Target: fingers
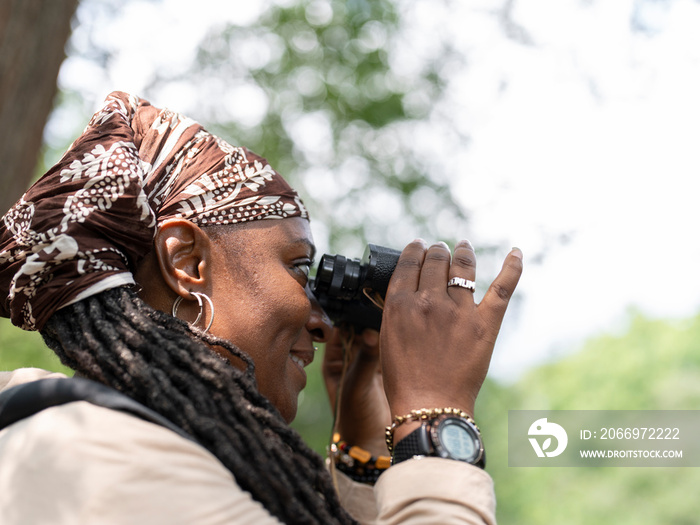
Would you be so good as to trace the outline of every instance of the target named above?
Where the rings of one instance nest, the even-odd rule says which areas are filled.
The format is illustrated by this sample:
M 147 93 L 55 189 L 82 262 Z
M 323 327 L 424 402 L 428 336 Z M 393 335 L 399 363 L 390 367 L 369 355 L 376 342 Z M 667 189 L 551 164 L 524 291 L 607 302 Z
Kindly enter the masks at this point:
M 464 279 L 474 284 L 476 277 L 476 257 L 471 243 L 467 240 L 463 240 L 458 243 L 455 248 L 452 264 L 449 273 L 449 279 L 458 278 Z M 455 300 L 459 301 L 466 300 L 473 301 L 473 288 L 472 290 L 459 286 L 450 286 L 447 293 Z
M 449 248 L 443 241 L 428 247 L 424 241 L 419 239 L 408 245 L 404 250 L 400 258 L 392 279 L 394 290 L 402 289 L 412 292 L 417 290 L 445 292 L 448 279 L 456 277 L 471 281 L 475 281 L 476 265 L 476 259 L 472 245 L 466 240 L 459 242 L 455 248 L 454 259 L 453 259 Z M 454 299 L 467 296 L 462 292 L 470 290 L 457 287 L 449 294 Z
M 330 339 L 326 342 L 322 367 L 324 375 L 325 374 L 336 379 L 339 378 L 342 372 L 343 364 L 343 341 L 341 333 L 338 328 L 334 328 L 331 335 Z
M 449 247 L 444 242 L 440 242 L 431 246 L 426 253 L 420 277 L 419 290 L 434 290 L 438 292 L 445 292 L 451 261 L 451 253 Z
M 344 366 L 342 338 L 338 329 L 334 327 L 331 337 L 325 345 L 322 367 L 322 372 L 331 407 L 336 407 L 337 392 Z
M 520 278 L 522 272 L 523 264 L 522 260 L 523 255 L 519 248 L 513 248 L 506 258 L 500 272 L 491 284 L 484 297 L 479 307 L 483 316 L 489 327 L 497 333 L 509 302 L 514 292 Z
M 449 251 L 443 244 L 436 244 L 429 248 L 421 242 L 404 251 L 403 259 L 412 253 L 414 264 L 397 267 L 399 280 L 390 284 L 387 296 L 381 333 L 382 345 L 380 356 L 385 390 L 393 413 L 399 414 L 427 403 L 436 406 L 458 406 L 470 413 L 487 372 L 494 346 L 506 308 L 519 280 L 522 269 L 522 253 L 515 248 L 506 258 L 502 270 L 493 282 L 480 304 L 475 303 L 472 291 L 468 288 L 447 285 L 450 278 L 474 281 L 476 274 L 476 258 L 472 247 L 466 240 L 457 244 L 451 262 Z M 395 285 L 412 285 L 400 288 Z
M 379 367 L 379 332 L 368 328 L 358 335 L 352 336 L 335 327 L 330 338 L 326 344 L 322 367 L 322 371 L 327 380 L 334 384 L 340 380 L 344 367 L 346 346 L 349 353 L 347 357 L 355 373 L 364 376 L 368 374 L 376 373 Z
M 380 370 L 379 351 L 379 332 L 371 329 L 366 329 L 363 333 L 355 337 L 352 360 L 350 364 L 349 374 L 353 376 L 356 383 L 362 385 L 369 384 Z
M 373 329 L 367 328 L 360 334 L 359 339 L 360 346 L 359 353 L 362 359 L 372 361 L 378 359 L 379 355 L 379 332 Z
M 442 291 L 446 289 L 450 297 L 457 301 L 468 299 L 473 302 L 473 290 L 463 286 L 446 286 L 448 281 L 454 277 L 474 282 L 476 278 L 476 257 L 472 244 L 467 240 L 461 241 L 456 245 L 453 258 L 447 245 L 442 242 L 433 245 L 428 248 L 424 240 L 418 239 L 407 246 L 402 253 L 392 278 L 392 285 L 389 289 L 389 294 L 401 290 L 412 292 L 419 290 L 433 290 Z M 514 248 L 507 257 L 501 271 L 489 288 L 482 302 L 487 307 L 483 309 L 492 311 L 493 319 L 499 326 L 510 298 L 514 291 L 522 272 L 522 253 L 518 248 Z
M 422 239 L 417 239 L 406 246 L 399 258 L 396 268 L 393 273 L 390 281 L 391 285 L 386 293 L 388 298 L 394 293 L 405 290 L 411 292 L 413 292 L 417 290 L 427 245 Z

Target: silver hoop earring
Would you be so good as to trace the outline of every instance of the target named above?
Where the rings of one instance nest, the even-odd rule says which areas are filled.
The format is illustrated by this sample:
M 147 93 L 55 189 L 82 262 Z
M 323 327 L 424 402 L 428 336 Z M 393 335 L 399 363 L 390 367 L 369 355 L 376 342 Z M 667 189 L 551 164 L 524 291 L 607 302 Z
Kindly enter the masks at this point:
M 196 325 L 200 320 L 204 312 L 204 308 L 202 300 L 202 297 L 208 302 L 211 312 L 209 323 L 203 332 L 207 333 L 213 323 L 214 315 L 214 306 L 212 301 L 207 294 L 198 292 L 190 292 L 191 295 L 194 296 L 198 303 L 199 309 L 198 315 L 192 325 Z M 177 313 L 179 306 L 183 299 L 183 296 L 178 296 L 174 302 L 172 310 L 172 315 L 177 318 Z

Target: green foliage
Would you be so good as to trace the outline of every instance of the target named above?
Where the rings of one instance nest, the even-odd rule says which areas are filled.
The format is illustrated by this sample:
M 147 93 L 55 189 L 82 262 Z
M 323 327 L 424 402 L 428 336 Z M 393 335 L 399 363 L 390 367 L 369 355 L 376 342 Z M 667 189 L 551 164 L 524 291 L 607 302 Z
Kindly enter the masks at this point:
M 538 525 L 544 523 L 633 525 L 644 524 L 688 524 L 697 522 L 697 502 L 687 494 L 689 489 L 700 484 L 700 470 L 692 468 L 509 468 L 507 454 L 507 410 L 535 409 L 570 410 L 631 410 L 700 409 L 700 316 L 681 322 L 666 322 L 634 316 L 625 335 L 599 337 L 586 343 L 581 351 L 557 362 L 545 365 L 533 370 L 511 387 L 487 382 L 477 403 L 477 418 L 484 432 L 488 453 L 487 469 L 495 480 L 498 503 L 498 520 L 501 525 Z
M 36 332 L 26 332 L 12 325 L 8 319 L 0 318 L 0 370 L 6 371 L 24 367 L 31 367 L 40 368 L 72 375 L 72 371 L 61 364 L 57 356 L 45 346 L 40 335 Z
M 243 145 L 263 155 L 300 191 L 317 225 L 322 223 L 334 249 L 360 254 L 366 240 L 397 247 L 417 235 L 449 241 L 465 230 L 466 216 L 450 196 L 449 175 L 435 170 L 430 153 L 421 142 L 421 126 L 428 122 L 445 82 L 446 64 L 459 60 L 448 42 L 442 42 L 435 56 L 411 56 L 409 68 L 404 60 L 412 39 L 406 34 L 398 4 L 389 0 L 299 0 L 269 7 L 255 23 L 247 26 L 224 26 L 211 31 L 201 46 L 196 63 L 184 76 L 158 72 L 143 96 L 157 102 L 159 89 L 180 84 L 197 94 L 198 114 L 190 114 L 233 144 Z M 700 483 L 698 469 L 632 468 L 509 468 L 507 460 L 507 410 L 534 409 L 700 409 L 700 316 L 679 324 L 634 317 L 626 334 L 600 337 L 587 343 L 579 353 L 533 370 L 514 385 L 502 385 L 487 379 L 477 405 L 477 418 L 485 436 L 488 453 L 488 470 L 496 482 L 499 524 L 538 525 L 545 523 L 586 524 L 696 524 L 697 502 L 687 493 Z M 309 384 L 301 400 L 295 425 L 315 450 L 325 451 L 332 418 L 320 375 L 320 354 L 309 369 Z M 0 326 L 0 369 L 30 366 L 63 370 L 36 334 L 22 332 L 3 320 Z M 250 97 L 235 95 L 241 87 L 261 96 L 263 108 L 254 119 L 236 119 L 241 109 L 253 104 Z M 85 58 L 106 67 L 115 50 L 99 49 L 100 39 L 89 39 Z M 87 97 L 64 92 L 62 99 L 75 105 Z M 451 138 L 460 148 L 468 141 L 464 137 Z M 112 2 L 116 14 L 122 3 Z M 72 130 L 66 144 L 76 136 Z
M 487 470 L 494 478 L 497 497 L 497 517 L 500 525 L 539 525 L 546 523 L 621 525 L 664 524 L 690 525 L 697 522 L 697 503 L 687 492 L 700 484 L 700 469 L 690 468 L 508 468 L 508 410 L 538 409 L 565 410 L 609 410 L 700 409 L 700 316 L 684 321 L 671 322 L 649 319 L 636 315 L 630 321 L 628 330 L 623 335 L 605 335 L 586 342 L 580 351 L 558 361 L 535 368 L 513 385 L 503 385 L 487 378 L 477 402 L 476 416 L 484 436 L 487 449 Z M 320 355 L 309 374 L 309 386 L 300 404 L 299 416 L 294 425 L 317 451 L 323 454 L 328 441 L 331 418 L 320 375 Z
M 700 471 L 690 468 L 508 468 L 507 427 L 508 410 L 537 409 L 568 410 L 613 410 L 700 409 L 700 316 L 681 322 L 667 322 L 634 316 L 626 334 L 601 336 L 586 343 L 581 351 L 559 361 L 536 368 L 512 385 L 503 385 L 491 380 L 485 381 L 475 411 L 487 445 L 487 470 L 495 480 L 498 522 L 502 525 L 540 525 L 544 523 L 632 525 L 665 523 L 682 525 L 696 523 L 696 501 L 682 488 L 700 484 Z M 323 454 L 328 441 L 331 418 L 320 375 L 319 358 L 309 373 L 309 386 L 300 403 L 299 416 L 294 424 L 315 450 Z
M 331 439 L 331 431 L 333 424 L 333 418 L 321 371 L 321 366 L 323 358 L 323 350 L 318 350 L 313 363 L 306 368 L 307 374 L 307 385 L 300 395 L 297 415 L 291 426 L 301 434 L 312 449 L 325 456 L 327 448 Z
M 630 322 L 629 330 L 623 335 L 599 337 L 586 343 L 581 351 L 559 361 L 536 368 L 512 385 L 503 385 L 489 379 L 485 382 L 475 412 L 487 445 L 487 470 L 495 480 L 498 522 L 502 525 L 539 525 L 544 523 L 632 525 L 661 523 L 683 525 L 696 523 L 696 502 L 687 492 L 700 483 L 700 470 L 690 468 L 509 468 L 507 453 L 507 410 L 534 409 L 586 409 L 605 410 L 700 409 L 700 316 L 681 322 L 652 321 L 636 315 Z M 329 439 L 332 418 L 320 371 L 322 356 L 320 352 L 308 370 L 308 386 L 300 398 L 298 415 L 293 425 L 314 449 L 324 455 Z M 0 370 L 29 366 L 70 373 L 45 346 L 37 333 L 20 331 L 5 319 L 0 319 Z
M 418 132 L 427 121 L 445 83 L 444 73 L 437 67 L 456 55 L 446 40 L 433 57 L 406 56 L 411 39 L 406 33 L 401 13 L 394 1 L 300 0 L 284 6 L 271 5 L 252 26 L 228 26 L 212 31 L 202 44 L 194 67 L 186 78 L 197 78 L 204 90 L 224 85 L 214 104 L 204 101 L 200 116 L 212 130 L 236 144 L 244 145 L 266 157 L 301 193 L 316 222 L 322 223 L 335 249 L 354 249 L 359 256 L 367 240 L 399 247 L 419 235 L 451 241 L 464 232 L 465 215 L 452 198 L 447 177 L 433 169 L 432 158 L 421 147 Z M 264 112 L 252 122 L 242 122 L 232 115 L 251 102 L 247 100 L 230 100 L 237 87 L 246 86 L 264 97 Z

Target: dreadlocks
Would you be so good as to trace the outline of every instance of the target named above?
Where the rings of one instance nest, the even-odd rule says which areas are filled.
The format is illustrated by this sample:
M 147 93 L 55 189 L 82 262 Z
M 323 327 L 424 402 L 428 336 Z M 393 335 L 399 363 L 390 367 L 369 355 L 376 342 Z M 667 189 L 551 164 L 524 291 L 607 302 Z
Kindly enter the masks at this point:
M 287 425 L 279 413 L 257 389 L 252 359 L 228 341 L 202 332 L 171 316 L 150 307 L 128 287 L 118 287 L 94 295 L 56 311 L 48 320 L 41 332 L 47 344 L 65 364 L 83 376 L 113 387 L 166 417 L 192 435 L 230 470 L 239 485 L 284 523 L 313 524 L 355 523 L 340 505 L 329 475 L 320 456 L 311 450 L 296 432 Z M 243 362 L 244 370 L 235 367 L 212 350 L 211 346 L 220 346 Z
M 296 191 L 262 158 L 245 148 L 233 146 L 204 130 L 200 124 L 171 110 L 155 108 L 147 101 L 123 92 L 113 92 L 58 163 L 47 171 L 2 218 L 0 229 L 0 314 L 26 330 L 38 330 L 62 362 L 83 376 L 110 386 L 163 415 L 195 438 L 228 468 L 240 486 L 285 523 L 348 523 L 353 521 L 341 506 L 323 462 L 286 423 L 280 413 L 257 389 L 252 358 L 231 343 L 197 330 L 167 314 L 151 308 L 130 289 L 140 262 L 152 249 L 158 225 L 170 219 L 185 219 L 201 227 L 237 224 L 255 220 L 309 217 Z M 216 353 L 214 346 L 242 362 L 240 369 Z

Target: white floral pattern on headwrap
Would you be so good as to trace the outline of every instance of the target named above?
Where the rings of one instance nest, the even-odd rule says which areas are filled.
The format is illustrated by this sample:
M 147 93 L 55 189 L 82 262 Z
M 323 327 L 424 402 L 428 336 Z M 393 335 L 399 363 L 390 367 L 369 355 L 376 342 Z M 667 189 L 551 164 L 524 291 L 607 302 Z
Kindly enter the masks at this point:
M 155 108 L 146 101 L 125 93 L 113 92 L 91 120 L 83 134 L 73 143 L 62 159 L 37 182 L 4 217 L 0 229 L 0 286 L 6 297 L 0 304 L 0 314 L 11 318 L 13 323 L 27 330 L 40 329 L 53 312 L 61 307 L 110 288 L 133 283 L 132 273 L 141 259 L 151 250 L 153 236 L 158 223 L 171 218 L 184 218 L 202 226 L 291 217 L 307 217 L 306 209 L 294 190 L 264 159 L 241 147 L 234 147 L 206 131 L 196 122 L 172 111 Z

